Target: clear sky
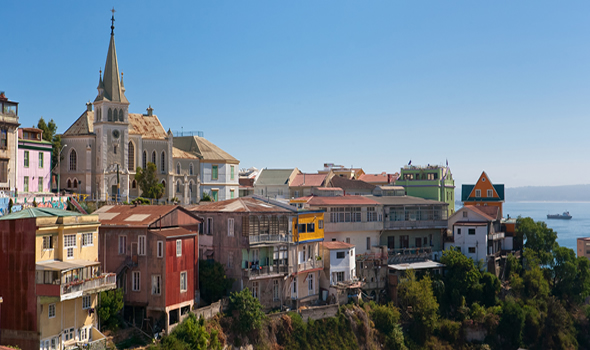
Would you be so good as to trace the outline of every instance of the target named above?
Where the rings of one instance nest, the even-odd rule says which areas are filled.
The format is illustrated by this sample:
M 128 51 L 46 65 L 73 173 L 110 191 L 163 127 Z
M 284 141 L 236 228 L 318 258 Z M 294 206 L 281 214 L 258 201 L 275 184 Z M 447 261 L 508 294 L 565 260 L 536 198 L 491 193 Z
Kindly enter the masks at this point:
M 111 7 L 116 6 L 115 38 L 120 69 L 123 73 L 131 113 L 143 113 L 150 103 L 166 129 L 202 130 L 207 138 L 240 160 L 242 167 L 296 168 L 313 173 L 327 162 L 363 168 L 367 172 L 396 172 L 411 159 L 414 165 L 443 164 L 447 158 L 457 183 L 474 183 L 483 169 L 493 182 L 508 186 L 590 184 L 590 1 L 372 1 L 317 0 L 309 1 L 209 0 L 205 1 L 48 1 L 3 3 L 0 25 L 2 36 L 0 88 L 9 98 L 18 102 L 22 126 L 35 125 L 39 118 L 54 119 L 63 133 L 85 110 L 85 103 L 95 99 L 100 67 L 104 67 L 109 42 Z

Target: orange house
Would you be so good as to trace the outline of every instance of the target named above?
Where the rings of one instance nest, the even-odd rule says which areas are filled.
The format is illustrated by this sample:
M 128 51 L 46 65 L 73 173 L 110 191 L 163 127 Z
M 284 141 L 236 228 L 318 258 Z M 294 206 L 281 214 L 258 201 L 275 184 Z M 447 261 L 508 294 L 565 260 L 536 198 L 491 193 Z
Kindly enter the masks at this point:
M 501 217 L 503 217 L 503 213 L 502 209 L 505 198 L 504 189 L 504 184 L 494 185 L 485 172 L 484 170 L 475 185 L 462 185 L 462 201 L 464 206 L 468 205 L 479 206 L 495 206 L 499 207 Z

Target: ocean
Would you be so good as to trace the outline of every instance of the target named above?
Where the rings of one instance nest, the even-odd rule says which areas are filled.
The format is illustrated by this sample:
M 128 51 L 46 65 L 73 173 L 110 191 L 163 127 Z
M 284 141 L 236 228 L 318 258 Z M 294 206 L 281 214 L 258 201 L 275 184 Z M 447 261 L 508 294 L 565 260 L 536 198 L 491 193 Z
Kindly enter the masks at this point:
M 590 236 L 590 202 L 505 202 L 503 208 L 504 218 L 508 215 L 515 218 L 519 216 L 526 217 L 530 217 L 536 221 L 545 221 L 550 228 L 557 232 L 557 241 L 559 245 L 576 250 L 576 239 L 579 237 L 586 237 Z M 572 220 L 547 219 L 547 214 L 560 214 L 568 210 L 572 216 Z

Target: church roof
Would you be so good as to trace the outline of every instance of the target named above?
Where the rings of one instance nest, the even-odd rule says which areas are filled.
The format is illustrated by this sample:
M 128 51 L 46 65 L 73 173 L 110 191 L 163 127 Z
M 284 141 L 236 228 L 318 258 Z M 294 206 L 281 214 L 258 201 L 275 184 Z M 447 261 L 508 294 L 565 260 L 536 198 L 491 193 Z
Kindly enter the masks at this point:
M 187 152 L 175 147 L 173 147 L 173 158 L 176 159 L 199 159 L 199 157 L 193 153 Z
M 165 140 L 168 135 L 156 115 L 149 116 L 135 113 L 129 113 L 128 116 L 129 123 L 128 128 L 130 135 L 142 135 L 142 139 L 148 139 Z M 94 111 L 86 111 L 64 132 L 63 136 L 78 136 L 94 134 Z
M 94 116 L 94 111 L 85 111 L 63 134 L 63 136 L 76 136 L 93 134 L 94 132 L 93 124 Z
M 205 138 L 197 136 L 186 136 L 182 137 L 174 137 L 174 147 L 197 156 L 204 161 L 209 162 L 240 163 L 238 160 Z

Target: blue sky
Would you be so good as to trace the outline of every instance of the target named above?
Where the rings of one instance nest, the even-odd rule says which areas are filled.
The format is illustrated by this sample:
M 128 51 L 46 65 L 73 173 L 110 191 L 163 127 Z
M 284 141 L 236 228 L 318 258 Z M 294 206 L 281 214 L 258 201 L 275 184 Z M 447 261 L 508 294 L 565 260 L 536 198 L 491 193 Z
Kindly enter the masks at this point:
M 95 99 L 99 68 L 104 67 L 109 40 L 111 7 L 116 9 L 115 35 L 120 69 L 123 73 L 131 113 L 143 113 L 150 103 L 166 129 L 203 130 L 206 137 L 241 161 L 241 167 L 297 168 L 315 173 L 326 162 L 363 168 L 367 172 L 396 172 L 411 159 L 413 164 L 444 164 L 447 158 L 457 183 L 474 183 L 483 169 L 494 183 L 503 183 L 507 186 L 589 184 L 590 70 L 590 1 L 519 1 L 301 1 L 112 1 L 11 2 L 3 4 L 0 89 L 18 103 L 22 126 L 35 125 L 40 116 L 57 121 L 61 133 L 85 110 L 85 102 Z

